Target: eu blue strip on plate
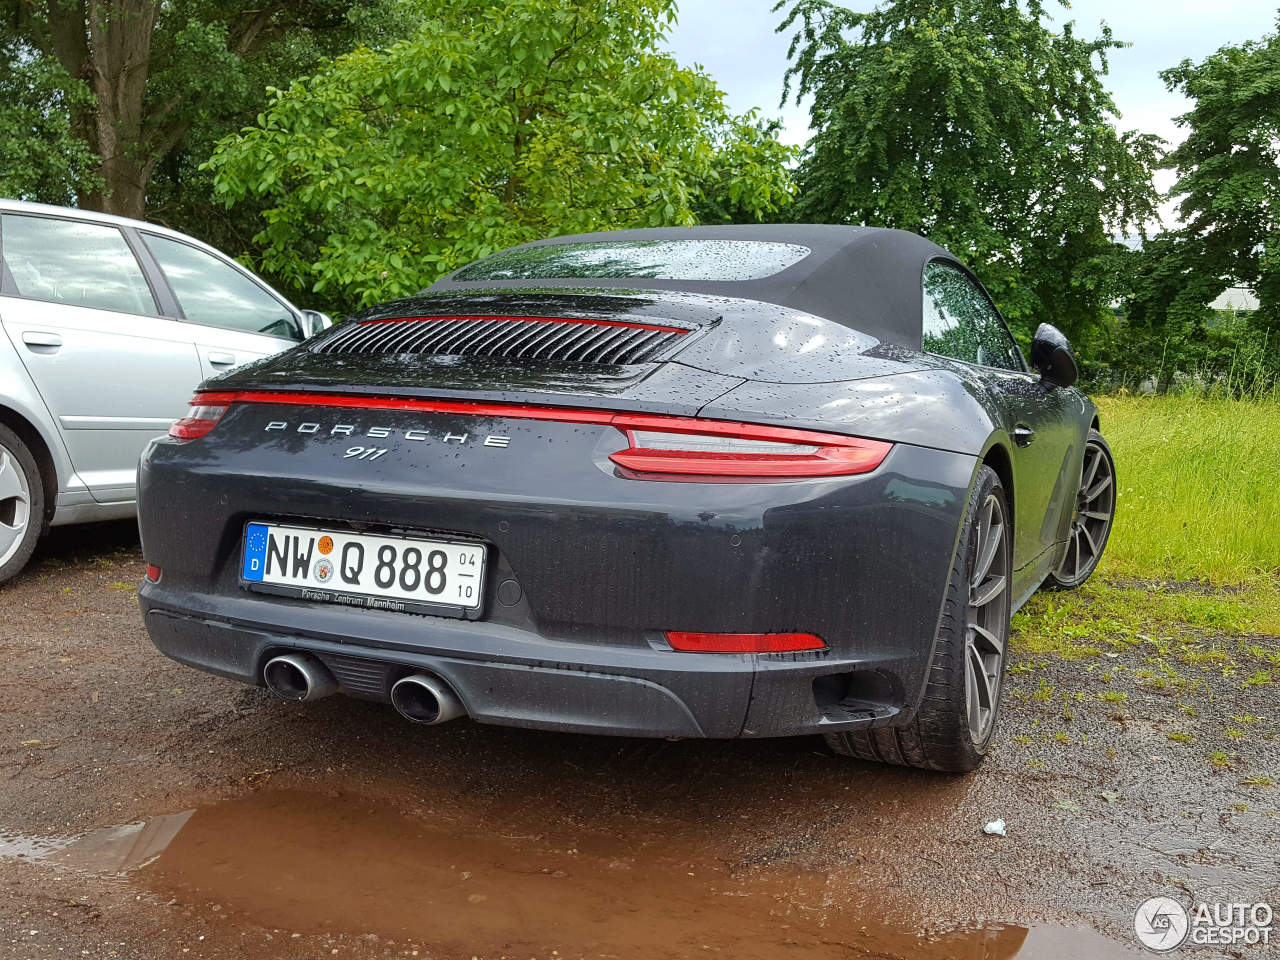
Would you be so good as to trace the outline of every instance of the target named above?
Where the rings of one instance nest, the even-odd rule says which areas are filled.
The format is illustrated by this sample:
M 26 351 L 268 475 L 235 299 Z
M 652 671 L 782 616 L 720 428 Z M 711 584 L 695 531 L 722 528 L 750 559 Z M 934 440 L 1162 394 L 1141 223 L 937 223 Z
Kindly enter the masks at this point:
M 268 527 L 264 524 L 251 523 L 246 527 L 245 542 L 243 576 L 245 580 L 254 581 L 263 581 L 268 539 Z

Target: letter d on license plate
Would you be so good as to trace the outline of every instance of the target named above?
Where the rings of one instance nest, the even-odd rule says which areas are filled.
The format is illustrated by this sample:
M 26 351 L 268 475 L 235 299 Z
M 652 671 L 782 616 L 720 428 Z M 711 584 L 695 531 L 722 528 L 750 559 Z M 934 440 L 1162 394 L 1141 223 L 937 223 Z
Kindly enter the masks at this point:
M 362 607 L 459 616 L 478 613 L 482 605 L 486 554 L 485 545 L 472 541 L 354 533 L 343 531 L 252 522 L 246 525 L 241 576 L 244 586 L 253 590 Z

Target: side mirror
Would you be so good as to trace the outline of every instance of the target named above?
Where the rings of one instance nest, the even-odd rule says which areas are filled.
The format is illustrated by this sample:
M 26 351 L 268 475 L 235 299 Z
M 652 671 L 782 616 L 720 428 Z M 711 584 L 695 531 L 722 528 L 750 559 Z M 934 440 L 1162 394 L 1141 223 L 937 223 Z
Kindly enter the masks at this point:
M 332 326 L 333 322 L 328 315 L 318 311 L 308 309 L 301 312 L 301 324 L 305 340 L 310 337 Z
M 1069 342 L 1065 335 L 1055 327 L 1047 323 L 1042 323 L 1037 329 L 1031 345 L 1031 365 L 1042 375 L 1042 382 L 1059 387 L 1068 387 L 1074 384 L 1078 378 L 1078 368 Z

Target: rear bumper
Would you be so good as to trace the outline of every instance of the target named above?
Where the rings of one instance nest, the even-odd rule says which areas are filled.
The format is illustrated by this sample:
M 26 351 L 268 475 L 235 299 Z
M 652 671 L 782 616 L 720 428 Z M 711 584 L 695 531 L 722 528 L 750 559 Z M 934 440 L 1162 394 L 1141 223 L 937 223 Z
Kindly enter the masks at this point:
M 786 736 L 892 724 L 901 720 L 904 704 L 891 692 L 908 686 L 907 672 L 916 669 L 912 655 L 873 661 L 832 658 L 829 654 L 783 656 L 696 654 L 622 646 L 563 644 L 500 624 L 387 614 L 415 625 L 416 638 L 379 641 L 343 639 L 324 631 L 322 621 L 329 611 L 321 609 L 286 626 L 214 616 L 176 608 L 177 597 L 148 582 L 139 592 L 147 630 L 159 650 L 178 662 L 234 680 L 261 685 L 264 662 L 279 653 L 294 649 L 315 654 L 336 678 L 343 694 L 389 703 L 391 684 L 416 670 L 437 674 L 451 685 L 472 718 L 480 722 L 560 731 L 631 736 L 718 738 Z M 263 601 L 246 594 L 242 613 L 252 618 Z M 831 677 L 854 677 L 853 685 L 834 686 Z
M 509 447 L 388 441 L 388 454 L 363 466 L 342 457 L 349 436 L 263 429 L 270 419 L 319 423 L 325 412 L 232 409 L 215 432 L 188 445 L 157 441 L 144 455 L 139 473 L 140 527 L 146 560 L 164 571 L 159 583 L 145 582 L 139 593 L 150 635 L 161 650 L 178 661 L 244 682 L 260 683 L 262 665 L 272 651 L 306 649 L 327 662 L 346 693 L 388 701 L 391 682 L 410 671 L 429 670 L 449 681 L 475 720 L 570 731 L 676 737 L 781 736 L 905 722 L 922 695 L 965 498 L 977 461 L 965 455 L 899 444 L 872 474 L 779 483 L 671 483 L 626 479 L 602 453 L 607 429 L 497 418 L 417 417 L 386 412 L 358 426 L 510 438 Z M 484 608 L 470 620 L 347 607 L 247 591 L 238 577 L 245 523 L 254 520 L 380 532 L 435 532 L 475 539 L 489 551 Z M 770 656 L 673 652 L 664 640 L 666 630 L 733 633 L 810 632 L 824 638 L 826 650 Z

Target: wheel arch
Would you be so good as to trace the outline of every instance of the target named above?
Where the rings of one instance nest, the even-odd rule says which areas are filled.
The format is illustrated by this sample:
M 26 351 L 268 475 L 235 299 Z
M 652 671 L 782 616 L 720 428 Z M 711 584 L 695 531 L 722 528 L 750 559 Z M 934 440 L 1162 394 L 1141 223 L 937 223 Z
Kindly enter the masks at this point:
M 45 495 L 43 523 L 46 527 L 52 519 L 56 508 L 59 485 L 57 468 L 51 448 L 43 435 L 33 422 L 18 411 L 7 405 L 0 404 L 0 422 L 11 430 L 27 445 L 36 461 Z
M 991 443 L 981 458 L 981 462 L 994 470 L 999 478 L 1004 489 L 1009 508 L 1009 522 L 1012 526 L 1016 523 L 1015 494 L 1011 456 L 1007 448 L 997 440 Z

